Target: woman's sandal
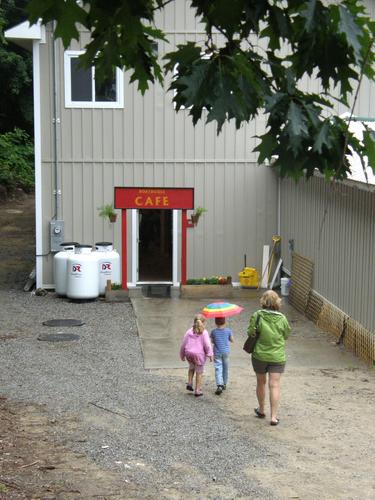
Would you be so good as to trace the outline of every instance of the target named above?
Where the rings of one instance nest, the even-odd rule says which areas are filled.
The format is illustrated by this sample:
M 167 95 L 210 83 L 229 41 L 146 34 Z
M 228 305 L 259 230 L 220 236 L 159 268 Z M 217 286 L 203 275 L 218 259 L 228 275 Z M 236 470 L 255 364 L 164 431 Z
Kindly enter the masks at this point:
M 260 408 L 254 408 L 254 410 L 256 417 L 261 418 L 265 418 L 266 416 L 265 414 L 260 412 L 259 409 Z
M 195 392 L 194 396 L 197 397 L 203 396 L 203 392 Z
M 279 419 L 277 419 L 274 421 L 271 420 L 270 423 L 271 426 L 277 426 L 279 423 Z
M 186 390 L 190 391 L 194 391 L 193 386 L 189 384 L 186 385 Z

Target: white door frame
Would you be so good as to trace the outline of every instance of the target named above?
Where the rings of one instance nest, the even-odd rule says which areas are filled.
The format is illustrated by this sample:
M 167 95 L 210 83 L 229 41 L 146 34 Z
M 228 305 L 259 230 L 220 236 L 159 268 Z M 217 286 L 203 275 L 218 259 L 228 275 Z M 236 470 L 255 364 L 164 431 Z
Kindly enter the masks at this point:
M 135 287 L 137 283 L 138 279 L 138 251 L 139 229 L 139 213 L 137 209 L 131 209 L 131 253 L 132 257 L 131 264 L 131 281 L 130 286 Z
M 135 287 L 143 282 L 139 282 L 139 253 L 138 249 L 139 237 L 139 209 L 131 209 L 131 281 L 128 285 L 128 287 Z M 178 241 L 179 219 L 178 215 L 180 211 L 174 208 L 172 211 L 172 282 L 173 286 L 179 286 L 178 277 Z M 162 283 L 166 283 L 170 284 L 169 280 L 168 282 L 159 282 Z

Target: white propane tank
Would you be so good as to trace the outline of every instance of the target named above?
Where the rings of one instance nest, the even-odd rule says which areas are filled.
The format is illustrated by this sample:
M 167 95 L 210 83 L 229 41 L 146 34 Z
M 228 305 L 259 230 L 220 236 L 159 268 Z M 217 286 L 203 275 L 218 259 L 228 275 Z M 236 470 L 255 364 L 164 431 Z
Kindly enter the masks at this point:
M 67 262 L 69 254 L 74 254 L 75 248 L 78 244 L 77 242 L 64 242 L 60 244 L 62 250 L 54 255 L 54 271 L 55 291 L 58 295 L 62 296 L 66 296 L 67 284 Z
M 69 254 L 67 265 L 67 297 L 73 299 L 93 299 L 99 297 L 99 279 L 97 255 L 92 252 L 92 245 L 77 245 L 74 254 Z
M 105 295 L 105 291 L 107 280 L 111 280 L 112 284 L 118 284 L 121 282 L 120 273 L 120 257 L 117 251 L 113 249 L 113 244 L 110 242 L 96 242 L 95 245 L 98 257 L 99 273 L 99 295 Z

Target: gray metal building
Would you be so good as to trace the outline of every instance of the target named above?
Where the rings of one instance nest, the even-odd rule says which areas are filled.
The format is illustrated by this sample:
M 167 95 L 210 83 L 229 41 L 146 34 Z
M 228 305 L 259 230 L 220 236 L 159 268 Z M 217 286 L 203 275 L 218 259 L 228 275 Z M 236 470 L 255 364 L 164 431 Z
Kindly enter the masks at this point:
M 297 184 L 289 180 L 283 180 L 281 186 L 281 218 L 282 252 L 285 267 L 291 270 L 291 244 L 297 253 L 312 260 L 314 264 L 314 268 L 312 288 L 323 297 L 370 330 L 375 332 L 375 312 L 373 301 L 375 294 L 375 186 L 351 181 L 344 183 L 329 184 L 322 178 L 315 177 L 307 182 L 302 180 Z
M 329 186 L 319 177 L 306 182 L 280 181 L 270 168 L 258 165 L 256 156 L 252 152 L 257 136 L 264 132 L 265 120 L 261 117 L 236 131 L 233 124 L 226 124 L 218 137 L 214 124 L 193 126 L 187 110 L 175 113 L 171 94 L 157 84 L 143 97 L 129 81 L 128 75 L 117 70 L 115 88 L 111 89 L 115 98 L 109 103 L 95 100 L 96 89 L 92 79 L 92 97 L 82 96 L 79 82 L 75 82 L 75 59 L 84 48 L 89 34 L 83 33 L 79 44 L 74 44 L 65 52 L 59 42 L 54 42 L 51 29 L 24 23 L 6 32 L 9 39 L 33 50 L 34 74 L 37 261 L 37 287 L 54 288 L 53 251 L 60 238 L 91 244 L 97 241 L 113 241 L 116 248 L 121 252 L 121 223 L 110 224 L 98 216 L 98 207 L 114 201 L 114 187 L 175 188 L 194 188 L 196 206 L 203 206 L 208 210 L 196 227 L 187 231 L 187 278 L 222 274 L 236 276 L 243 266 L 245 254 L 248 265 L 261 270 L 263 245 L 270 244 L 273 235 L 280 234 L 282 238 L 282 251 L 286 269 L 290 264 L 289 240 L 294 240 L 295 250 L 315 261 L 314 289 L 352 314 L 369 328 L 374 329 L 374 312 L 369 297 L 373 296 L 374 268 L 373 193 L 343 185 Z M 181 42 L 202 39 L 203 30 L 186 0 L 178 0 L 166 6 L 157 21 L 171 42 L 167 45 L 160 43 L 158 49 L 160 57 Z M 143 215 L 139 209 L 127 210 L 127 274 L 129 287 L 147 279 L 147 273 L 140 268 L 139 232 Z M 166 230 L 170 235 L 171 283 L 178 285 L 181 279 L 181 219 L 179 210 L 170 210 Z M 357 116 L 375 116 L 374 85 L 364 79 L 355 110 Z M 365 5 L 375 19 L 375 0 L 366 0 Z M 314 80 L 305 80 L 306 87 L 319 91 Z M 55 236 L 56 222 L 61 221 L 62 232 Z M 326 206 L 328 215 L 321 230 L 321 222 Z M 156 273 L 150 281 L 160 281 Z M 346 111 L 338 106 L 337 113 Z
M 104 107 L 101 103 L 73 101 L 70 90 L 70 62 L 84 47 L 89 33 L 82 33 L 81 41 L 65 53 L 59 42 L 53 42 L 51 29 L 31 27 L 26 23 L 7 32 L 8 39 L 19 40 L 32 36 L 34 56 L 36 175 L 37 243 L 37 285 L 46 288 L 54 286 L 50 233 L 50 220 L 63 220 L 64 239 L 89 244 L 104 240 L 113 242 L 119 251 L 121 246 L 121 223 L 110 224 L 98 217 L 98 206 L 113 202 L 114 186 L 173 187 L 192 187 L 195 191 L 195 206 L 203 206 L 208 210 L 197 227 L 188 231 L 187 272 L 189 277 L 223 274 L 235 276 L 242 268 L 246 253 L 248 265 L 261 266 L 262 247 L 277 231 L 277 178 L 271 171 L 258 166 L 252 148 L 253 136 L 264 132 L 264 120 L 253 122 L 236 131 L 233 123 L 225 126 L 219 137 L 214 124 L 193 126 L 187 110 L 175 112 L 171 94 L 157 84 L 143 97 L 129 81 L 129 77 L 118 70 L 117 77 L 118 102 Z M 181 0 L 168 6 L 159 21 L 170 41 L 169 46 L 159 45 L 159 57 L 184 40 L 199 40 L 203 33 L 187 3 Z M 128 273 L 130 287 L 140 281 L 137 244 L 139 217 L 134 209 L 128 215 Z M 181 225 L 179 213 L 172 214 L 173 249 L 173 283 L 180 282 Z

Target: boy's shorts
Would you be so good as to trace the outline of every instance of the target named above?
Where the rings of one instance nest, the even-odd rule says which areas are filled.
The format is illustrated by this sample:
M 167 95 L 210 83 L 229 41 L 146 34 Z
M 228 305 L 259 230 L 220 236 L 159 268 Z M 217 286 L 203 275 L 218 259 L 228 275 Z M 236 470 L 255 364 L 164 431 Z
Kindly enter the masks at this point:
M 258 374 L 275 373 L 284 373 L 285 367 L 285 363 L 278 363 L 258 360 L 252 356 L 251 358 L 254 371 Z

